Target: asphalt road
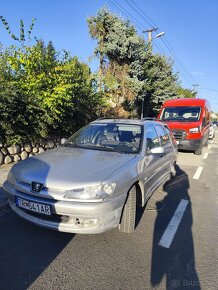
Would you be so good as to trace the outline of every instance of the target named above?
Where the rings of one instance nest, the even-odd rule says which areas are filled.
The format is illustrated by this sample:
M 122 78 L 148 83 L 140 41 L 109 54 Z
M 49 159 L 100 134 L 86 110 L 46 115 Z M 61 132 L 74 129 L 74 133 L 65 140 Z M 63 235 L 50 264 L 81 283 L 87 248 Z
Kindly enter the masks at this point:
M 8 207 L 0 210 L 0 289 L 118 289 L 218 289 L 218 249 L 217 245 L 218 237 L 218 129 L 217 138 L 206 147 L 200 157 L 190 153 L 179 153 L 176 178 L 154 194 L 145 208 L 138 215 L 136 231 L 132 234 L 124 234 L 115 229 L 99 235 L 75 235 L 56 232 L 35 226 L 17 217 Z

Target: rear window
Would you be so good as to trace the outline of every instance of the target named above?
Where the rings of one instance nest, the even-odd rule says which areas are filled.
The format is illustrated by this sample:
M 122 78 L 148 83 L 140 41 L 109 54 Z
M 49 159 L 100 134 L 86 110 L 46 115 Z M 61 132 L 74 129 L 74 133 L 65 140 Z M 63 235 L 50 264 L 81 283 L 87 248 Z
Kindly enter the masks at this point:
M 199 121 L 201 112 L 201 107 L 185 106 L 183 107 L 170 107 L 164 108 L 164 109 L 161 116 L 161 120 L 168 121 L 172 121 L 187 122 L 185 121 L 192 122 Z

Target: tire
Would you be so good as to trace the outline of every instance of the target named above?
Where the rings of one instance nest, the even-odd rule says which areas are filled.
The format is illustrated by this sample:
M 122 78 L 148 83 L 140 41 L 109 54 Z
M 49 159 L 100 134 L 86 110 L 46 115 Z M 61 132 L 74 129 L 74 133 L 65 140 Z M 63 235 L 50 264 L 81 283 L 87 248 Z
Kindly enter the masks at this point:
M 135 228 L 136 216 L 136 186 L 134 185 L 129 191 L 126 201 L 124 205 L 120 223 L 119 226 L 119 230 L 122 232 L 126 233 L 130 233 L 134 232 Z
M 201 155 L 202 153 L 202 146 L 200 146 L 195 152 L 194 151 L 195 155 Z
M 175 178 L 176 176 L 176 160 L 171 166 L 171 180 Z
M 208 146 L 208 144 L 209 138 L 208 138 L 205 143 L 204 146 Z

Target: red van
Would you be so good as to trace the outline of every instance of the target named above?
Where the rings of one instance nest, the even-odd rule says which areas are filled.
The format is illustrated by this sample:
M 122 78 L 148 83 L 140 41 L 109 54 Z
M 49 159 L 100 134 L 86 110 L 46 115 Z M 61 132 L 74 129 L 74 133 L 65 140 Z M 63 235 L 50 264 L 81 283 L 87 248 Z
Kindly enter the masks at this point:
M 186 99 L 181 99 L 167 100 L 163 105 L 158 116 L 158 120 L 159 119 L 167 123 L 167 124 L 172 131 L 174 135 L 178 145 L 178 149 L 183 150 L 194 151 L 195 154 L 200 155 L 202 154 L 202 149 L 203 145 L 207 145 L 208 140 L 209 136 L 209 131 L 211 116 L 211 111 L 210 106 L 207 100 L 203 99 Z

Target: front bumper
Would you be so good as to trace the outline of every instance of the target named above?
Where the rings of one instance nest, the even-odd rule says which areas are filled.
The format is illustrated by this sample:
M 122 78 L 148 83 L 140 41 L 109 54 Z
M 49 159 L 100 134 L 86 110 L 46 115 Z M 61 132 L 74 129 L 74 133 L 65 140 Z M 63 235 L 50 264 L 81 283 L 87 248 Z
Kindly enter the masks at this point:
M 187 140 L 187 139 L 185 140 L 179 140 L 178 143 L 178 149 L 181 150 L 194 151 L 199 149 L 202 145 L 202 139 L 191 139 Z
M 6 181 L 3 186 L 4 190 L 6 191 L 11 209 L 21 217 L 37 225 L 42 226 L 47 228 L 64 232 L 87 234 L 94 234 L 104 232 L 116 227 L 119 223 L 124 203 L 125 203 L 126 195 L 116 197 L 104 202 L 83 202 L 61 201 L 33 196 L 30 194 L 23 193 L 15 189 L 11 184 Z M 19 197 L 25 200 L 43 204 L 50 205 L 51 209 L 51 216 L 47 216 L 33 212 L 25 210 L 17 206 L 15 202 L 15 197 Z

